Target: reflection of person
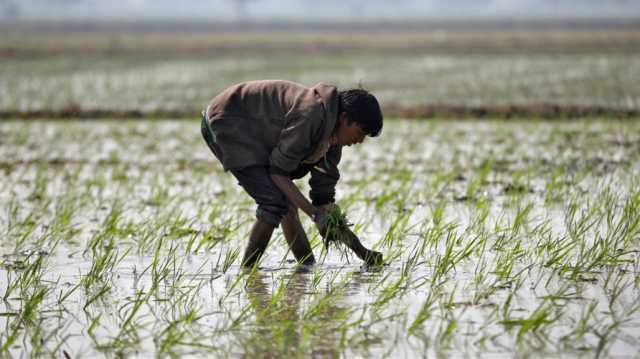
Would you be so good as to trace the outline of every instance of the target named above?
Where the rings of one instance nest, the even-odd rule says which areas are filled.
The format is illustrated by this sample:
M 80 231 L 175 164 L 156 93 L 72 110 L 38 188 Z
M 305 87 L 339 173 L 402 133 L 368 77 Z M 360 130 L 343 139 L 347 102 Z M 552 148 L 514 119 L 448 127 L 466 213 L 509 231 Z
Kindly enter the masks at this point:
M 345 309 L 333 303 L 326 303 L 326 307 L 314 318 L 315 322 L 301 319 L 303 298 L 307 293 L 311 274 L 296 271 L 287 279 L 282 292 L 275 288 L 270 292 L 266 283 L 267 276 L 259 272 L 253 272 L 248 275 L 245 288 L 245 292 L 254 309 L 257 327 L 256 336 L 244 339 L 244 356 L 249 357 L 257 356 L 264 357 L 300 357 L 299 350 L 305 350 L 304 333 L 313 333 L 310 337 L 311 356 L 338 357 L 337 349 L 338 333 L 334 328 L 342 323 L 342 315 L 335 318 L 331 316 L 342 313 Z M 283 299 L 275 302 L 272 297 L 277 295 Z M 241 335 L 248 332 L 240 331 Z
M 243 266 L 253 266 L 265 251 L 275 227 L 281 224 L 288 246 L 300 264 L 314 264 L 315 260 L 310 245 L 298 216 L 298 208 L 311 217 L 322 236 L 326 233 L 327 221 L 326 209 L 334 205 L 335 186 L 340 176 L 338 168 L 343 146 L 362 143 L 366 135 L 374 137 L 380 133 L 383 123 L 383 116 L 376 98 L 365 90 L 359 89 L 340 91 L 334 86 L 321 84 L 309 88 L 292 82 L 277 80 L 265 80 L 242 83 L 228 88 L 212 100 L 204 113 L 201 130 L 207 144 L 226 170 L 233 174 L 244 189 L 257 202 L 256 221 L 252 228 L 243 260 Z M 310 202 L 291 181 L 304 176 L 310 172 Z M 355 251 L 362 258 L 376 259 L 376 263 L 381 262 L 381 254 L 364 248 L 357 240 Z

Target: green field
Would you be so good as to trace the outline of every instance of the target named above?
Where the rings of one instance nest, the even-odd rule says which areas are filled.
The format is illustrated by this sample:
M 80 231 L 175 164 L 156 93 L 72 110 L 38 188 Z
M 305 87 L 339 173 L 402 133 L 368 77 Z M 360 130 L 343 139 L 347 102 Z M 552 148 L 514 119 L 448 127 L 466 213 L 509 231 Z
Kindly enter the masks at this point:
M 640 121 L 640 29 L 635 25 L 583 28 L 445 28 L 398 26 L 386 30 L 362 25 L 301 31 L 266 27 L 243 32 L 223 27 L 170 31 L 128 25 L 0 26 L 0 230 L 0 357 L 348 357 L 608 357 L 640 357 Z M 344 151 L 336 197 L 365 246 L 384 253 L 385 267 L 365 267 L 357 257 L 333 247 L 326 252 L 311 220 L 301 215 L 319 264 L 310 269 L 298 268 L 278 228 L 256 272 L 242 271 L 240 262 L 256 206 L 211 154 L 201 138 L 199 113 L 212 96 L 235 82 L 260 78 L 283 78 L 311 85 L 321 81 L 344 87 L 363 85 L 379 98 L 387 114 L 382 135 Z M 484 118 L 451 116 L 426 119 L 418 116 L 428 106 L 475 107 Z M 560 115 L 570 106 L 601 110 L 579 119 Z M 491 118 L 492 108 L 499 108 L 506 119 Z M 558 109 L 550 115 L 538 111 L 542 105 Z M 128 113 L 147 116 L 143 119 L 121 116 Z M 296 183 L 307 193 L 305 179 Z
M 3 356 L 67 354 L 86 357 L 123 355 L 308 356 L 487 356 L 637 356 L 640 324 L 639 276 L 640 212 L 640 128 L 638 123 L 595 119 L 581 122 L 507 121 L 388 121 L 383 135 L 345 153 L 338 192 L 339 204 L 348 211 L 364 244 L 383 252 L 389 265 L 379 270 L 363 268 L 359 260 L 334 249 L 321 256 L 321 242 L 309 220 L 303 219 L 321 264 L 309 272 L 298 272 L 279 229 L 256 273 L 249 274 L 239 270 L 239 259 L 254 212 L 252 200 L 241 191 L 230 174 L 224 173 L 199 137 L 198 121 L 5 122 L 0 125 L 2 167 L 0 174 L 2 257 L 0 320 Z

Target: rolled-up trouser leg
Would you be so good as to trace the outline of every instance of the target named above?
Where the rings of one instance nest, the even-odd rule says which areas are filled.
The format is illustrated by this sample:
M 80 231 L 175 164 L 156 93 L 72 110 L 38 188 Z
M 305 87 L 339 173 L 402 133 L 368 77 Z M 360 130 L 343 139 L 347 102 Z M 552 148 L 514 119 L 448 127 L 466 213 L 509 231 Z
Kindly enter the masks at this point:
M 289 212 L 289 204 L 285 196 L 272 181 L 267 168 L 260 166 L 256 166 L 238 170 L 231 170 L 232 174 L 237 178 L 239 183 L 245 190 L 257 203 L 256 217 L 256 222 L 252 228 L 247 248 L 245 252 L 242 264 L 246 267 L 250 267 L 257 263 L 267 247 L 274 228 L 278 226 L 282 218 Z
M 278 226 L 282 218 L 288 213 L 290 205 L 285 195 L 279 189 L 272 180 L 267 167 L 259 166 L 254 166 L 243 169 L 231 171 L 245 191 L 257 202 L 256 217 L 276 227 Z

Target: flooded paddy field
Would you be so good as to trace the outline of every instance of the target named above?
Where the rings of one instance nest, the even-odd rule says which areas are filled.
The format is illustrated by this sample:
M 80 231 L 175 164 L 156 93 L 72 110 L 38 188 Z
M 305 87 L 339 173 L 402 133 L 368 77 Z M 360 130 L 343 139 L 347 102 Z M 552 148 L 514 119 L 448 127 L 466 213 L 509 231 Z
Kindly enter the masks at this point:
M 320 264 L 304 271 L 297 268 L 278 229 L 257 272 L 248 273 L 238 268 L 255 207 L 228 173 L 224 173 L 199 136 L 199 120 L 167 121 L 3 121 L 0 130 L 0 357 L 47 355 L 81 357 L 111 356 L 322 357 L 605 357 L 630 358 L 640 354 L 640 122 L 597 119 L 567 122 L 524 119 L 509 121 L 387 121 L 382 136 L 344 152 L 337 198 L 365 245 L 384 253 L 386 265 L 380 268 L 364 268 L 356 257 L 333 247 L 324 254 L 321 241 L 308 218 L 302 218 Z M 307 191 L 305 180 L 297 183 Z

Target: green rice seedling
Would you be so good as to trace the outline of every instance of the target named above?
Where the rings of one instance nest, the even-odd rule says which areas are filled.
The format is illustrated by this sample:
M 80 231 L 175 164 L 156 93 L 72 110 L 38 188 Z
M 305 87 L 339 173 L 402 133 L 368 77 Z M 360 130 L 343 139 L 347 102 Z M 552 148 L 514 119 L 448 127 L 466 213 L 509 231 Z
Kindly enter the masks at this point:
M 411 335 L 415 335 L 418 329 L 422 327 L 424 323 L 432 317 L 432 313 L 435 306 L 436 302 L 440 298 L 442 294 L 441 287 L 432 287 L 428 294 L 426 299 L 422 304 L 419 311 L 416 316 L 411 323 L 408 329 L 408 333 Z
M 317 289 L 322 282 L 324 278 L 328 275 L 328 272 L 324 271 L 313 271 L 310 283 L 311 288 L 313 289 Z
M 476 263 L 474 270 L 473 285 L 474 283 L 474 294 L 472 302 L 476 304 L 487 297 L 494 292 L 493 286 L 485 284 L 489 277 L 489 272 L 487 269 L 487 261 L 485 257 L 481 257 Z M 483 290 L 483 288 L 489 288 L 487 289 Z
M 239 247 L 235 247 L 230 250 L 225 251 L 225 256 L 222 264 L 222 268 L 221 269 L 222 273 L 226 273 L 238 257 L 240 252 L 240 248 Z
M 406 209 L 405 205 L 408 194 L 411 193 L 409 188 L 413 176 L 411 171 L 404 170 L 396 170 L 388 179 L 383 188 L 387 189 L 377 196 L 374 207 L 378 211 L 382 209 L 385 205 L 387 203 L 393 200 L 396 210 L 401 211 Z
M 97 251 L 93 253 L 92 265 L 87 274 L 83 276 L 82 282 L 85 289 L 89 289 L 94 283 L 108 281 L 109 276 L 114 272 L 117 266 L 128 254 L 130 249 L 125 250 L 125 252 L 120 255 L 116 249 L 112 247 L 108 247 L 101 251 Z
M 486 229 L 485 226 L 490 213 L 490 208 L 491 204 L 489 198 L 481 198 L 476 201 L 474 205 L 475 205 L 473 217 L 472 221 L 467 230 L 476 233 L 484 233 Z
M 607 229 L 605 239 L 615 249 L 616 253 L 609 253 L 610 256 L 616 257 L 628 254 L 627 248 L 631 246 L 634 240 L 640 237 L 640 191 L 635 191 L 629 195 L 625 201 L 622 213 L 616 214 L 616 209 L 618 206 L 619 201 L 614 201 L 607 207 L 606 214 L 606 227 Z
M 55 214 L 54 221 L 51 227 L 51 235 L 54 237 L 58 237 L 62 240 L 66 241 L 70 241 L 73 237 L 79 233 L 80 230 L 74 229 L 71 222 L 80 204 L 77 200 L 70 196 L 69 197 L 65 197 L 57 201 L 55 207 Z
M 447 202 L 443 200 L 439 200 L 433 207 L 431 213 L 431 220 L 433 224 L 434 227 L 440 227 L 442 223 L 444 216 Z
M 451 290 L 448 297 L 444 298 L 440 303 L 440 308 L 443 313 L 436 337 L 437 351 L 443 354 L 449 350 L 453 339 L 453 334 L 457 329 L 459 320 L 455 316 L 453 310 L 455 307 L 454 300 L 457 287 L 456 283 Z
M 498 276 L 498 278 L 505 280 L 509 280 L 516 263 L 522 256 L 522 251 L 520 247 L 520 242 L 515 242 L 512 249 L 510 250 L 503 249 L 497 259 L 495 259 L 495 266 L 492 272 L 493 273 Z
M 597 224 L 598 219 L 596 216 L 597 206 L 592 206 L 588 211 L 583 209 L 578 213 L 581 207 L 576 200 L 572 200 L 569 204 L 565 212 L 565 223 L 568 234 L 576 241 L 581 244 L 585 244 L 582 240 L 590 229 Z
M 39 286 L 42 280 L 45 270 L 44 256 L 39 253 L 32 253 L 22 261 L 22 268 L 18 269 L 11 269 L 7 270 L 7 284 L 5 292 L 3 295 L 3 300 L 5 301 L 9 300 L 14 291 L 19 290 L 19 295 L 26 295 L 31 288 L 35 288 Z M 19 273 L 16 279 L 12 280 L 11 275 L 12 272 L 19 272 Z M 31 257 L 37 257 L 34 259 Z
M 565 172 L 565 168 L 561 166 L 557 166 L 553 172 L 550 179 L 547 181 L 546 186 L 544 201 L 547 206 L 555 202 L 559 202 L 563 199 L 562 189 L 563 191 Z
M 446 233 L 444 253 L 436 255 L 432 277 L 432 282 L 437 284 L 440 279 L 444 279 L 445 276 L 450 270 L 455 269 L 456 265 L 472 254 L 476 248 L 483 243 L 480 236 L 477 236 L 471 240 L 459 251 L 454 250 L 459 240 L 455 232 L 455 226 L 449 226 Z
M 39 168 L 36 173 L 36 177 L 34 182 L 34 186 L 32 191 L 28 197 L 29 200 L 39 202 L 47 198 L 47 193 L 46 195 L 47 187 L 47 179 L 46 175 L 43 170 Z
M 494 159 L 491 157 L 483 161 L 483 162 L 479 170 L 476 174 L 474 178 L 470 181 L 467 187 L 466 194 L 466 199 L 476 199 L 476 194 L 482 187 L 486 185 L 488 176 L 490 175 L 493 170 L 494 163 Z
M 105 177 L 103 173 L 94 173 L 92 178 L 85 182 L 85 192 L 90 193 L 95 197 L 99 199 L 104 197 L 103 194 L 108 181 Z
M 91 239 L 87 244 L 87 247 L 84 252 L 90 252 L 94 254 L 102 248 L 112 249 L 114 246 L 114 238 L 118 233 L 119 228 L 118 226 L 122 216 L 123 210 L 122 205 L 118 202 L 114 202 L 109 213 L 102 223 L 102 230 L 95 235 Z
M 544 258 L 544 262 L 541 264 L 545 267 L 552 267 L 561 265 L 565 261 L 567 260 L 568 256 L 576 247 L 578 243 L 570 236 L 564 236 L 556 238 L 553 235 L 549 234 L 545 238 L 545 240 L 538 243 L 539 248 L 538 253 L 538 258 Z
M 611 344 L 612 340 L 611 339 L 615 332 L 623 323 L 620 321 L 614 321 L 610 323 L 602 323 L 592 330 L 592 334 L 596 335 L 598 342 L 595 351 L 596 351 L 595 356 L 597 358 L 603 357 L 607 357 L 608 348 Z
M 514 327 L 518 327 L 520 328 L 517 334 L 517 340 L 519 343 L 523 341 L 526 334 L 533 331 L 537 331 L 538 332 L 545 326 L 552 323 L 558 319 L 558 314 L 555 313 L 554 306 L 550 300 L 544 300 L 528 317 L 520 319 L 507 319 L 500 321 L 508 330 Z
M 233 292 L 243 280 L 249 276 L 254 275 L 258 269 L 256 265 L 249 270 L 240 271 L 236 277 L 231 284 L 227 286 L 225 293 L 219 298 L 217 302 L 218 306 L 222 307 L 225 301 Z
M 154 342 L 156 345 L 156 355 L 160 357 L 180 357 L 180 353 L 176 348 L 183 347 L 187 347 L 211 350 L 217 348 L 200 342 L 196 338 L 192 338 L 193 334 L 193 327 L 202 317 L 198 315 L 198 310 L 185 303 L 179 303 L 187 306 L 176 315 L 173 313 L 177 306 L 172 306 L 172 315 L 174 318 L 169 319 L 166 326 L 156 334 L 154 336 Z
M 144 204 L 151 206 L 157 207 L 162 206 L 166 206 L 170 198 L 168 192 L 167 188 L 160 185 L 156 183 L 152 188 L 151 193 L 149 197 Z
M 382 289 L 379 294 L 377 299 L 372 303 L 373 307 L 379 310 L 387 304 L 393 299 L 400 298 L 406 289 L 407 281 L 409 280 L 408 276 L 404 274 L 405 271 L 403 270 L 398 278 L 387 286 Z
M 7 323 L 10 330 L 6 335 L 7 337 L 0 349 L 0 352 L 5 353 L 9 353 L 9 350 L 18 337 L 21 330 L 33 327 L 37 330 L 31 337 L 31 343 L 34 347 L 35 351 L 38 352 L 40 345 L 40 337 L 39 324 L 37 320 L 39 314 L 39 307 L 45 299 L 51 288 L 42 286 L 37 288 L 31 293 L 27 294 L 27 292 L 23 293 L 22 304 L 19 314 L 13 317 L 14 319 L 12 324 Z
M 158 241 L 158 242 L 152 263 L 150 264 L 151 272 L 151 282 L 152 282 L 150 291 L 157 296 L 160 283 L 165 281 L 171 277 L 171 274 L 176 274 L 177 265 L 176 248 L 177 244 L 172 243 L 164 256 L 163 257 L 162 247 L 165 237 Z
M 417 225 L 409 226 L 409 221 L 411 217 L 413 210 L 401 211 L 395 218 L 394 218 L 385 235 L 377 245 L 376 243 L 376 249 L 378 246 L 384 246 L 390 248 L 396 241 L 396 239 L 402 238 L 403 234 L 409 231 Z
M 343 257 L 347 257 L 346 247 L 351 250 L 369 266 L 378 267 L 384 265 L 382 253 L 370 250 L 363 246 L 359 239 L 349 227 L 346 218 L 346 214 L 338 207 L 332 207 L 327 213 L 327 228 L 323 240 L 324 245 L 321 257 L 323 261 L 328 253 L 329 244 L 333 242 L 341 251 Z
M 319 296 L 319 298 L 315 298 L 309 305 L 301 316 L 302 320 L 310 320 L 316 318 L 321 318 L 323 313 L 325 313 L 339 301 L 344 295 L 344 285 L 329 285 L 326 292 Z
M 86 301 L 83 307 L 85 311 L 95 302 L 111 291 L 111 285 L 107 284 L 103 284 L 100 288 L 93 293 Z
M 185 255 L 187 256 L 195 252 L 196 252 L 193 247 L 195 243 L 197 238 L 201 236 L 201 232 L 197 231 L 195 231 L 195 232 L 191 234 L 187 241 L 187 243 L 185 247 Z
M 525 229 L 527 223 L 529 222 L 528 217 L 533 207 L 533 203 L 529 203 L 524 206 L 518 206 L 515 216 L 511 225 L 507 230 L 505 230 L 506 233 L 500 235 L 496 241 L 494 242 L 493 249 L 497 249 L 499 250 L 511 243 L 517 240 L 518 235 L 520 234 L 523 229 Z
M 63 293 L 61 289 L 58 296 L 57 303 L 58 305 L 62 306 L 65 301 L 82 285 L 81 281 L 70 287 L 67 291 Z
M 343 245 L 350 248 L 353 244 L 354 238 L 352 231 L 350 230 L 346 215 L 339 207 L 332 207 L 327 213 L 327 226 L 326 233 L 324 237 L 324 251 L 328 250 L 330 244 L 332 243 L 336 245 Z
M 20 207 L 16 199 L 12 199 L 7 203 L 6 212 L 6 225 L 4 234 L 8 234 L 11 233 L 13 228 L 17 225 L 19 221 L 18 217 L 19 215 Z
M 122 355 L 135 349 L 139 345 L 140 341 L 139 331 L 143 326 L 136 322 L 136 316 L 144 304 L 148 303 L 151 296 L 154 291 L 150 290 L 146 292 L 142 291 L 138 291 L 133 299 L 129 301 L 120 307 L 117 312 L 123 321 L 119 325 L 117 335 L 107 343 L 102 343 L 97 345 L 98 349 L 109 352 L 113 352 L 118 355 Z
M 423 254 L 422 249 L 424 246 L 424 244 L 416 241 L 412 249 L 408 251 L 409 254 L 406 258 L 405 262 L 402 267 L 402 271 L 405 272 L 405 271 L 409 274 L 419 265 L 425 262 L 420 261 Z M 400 258 L 403 254 L 402 250 L 398 249 L 398 250 L 387 255 L 387 260 L 398 258 Z M 420 249 L 416 248 L 420 246 Z
M 189 219 L 183 216 L 179 209 L 175 209 L 170 211 L 168 216 L 170 220 L 167 222 L 165 222 L 165 230 L 163 231 L 164 235 L 172 239 L 179 239 L 186 236 L 191 235 L 198 232 L 192 228 L 197 219 L 195 218 Z
M 589 323 L 594 314 L 598 304 L 596 300 L 592 300 L 589 305 L 582 308 L 581 314 L 579 319 L 577 323 L 570 333 L 560 339 L 565 342 L 570 345 L 576 342 L 580 342 L 588 332 L 590 324 Z
M 628 290 L 632 290 L 633 282 L 622 273 L 616 271 L 615 278 L 611 278 L 615 275 L 611 272 L 610 271 L 607 277 L 604 288 L 608 301 L 608 305 L 612 318 L 616 321 L 621 321 L 626 318 L 620 318 L 617 313 L 616 306 L 619 302 L 619 298 Z
M 458 320 L 455 318 L 447 318 L 442 324 L 437 335 L 438 341 L 437 351 L 442 355 L 445 355 L 450 348 L 454 334 L 458 327 Z
M 6 336 L 6 339 L 0 341 L 2 345 L 0 348 L 0 353 L 9 353 L 10 348 L 17 339 L 21 332 L 25 331 L 25 336 L 28 336 L 33 347 L 34 352 L 39 352 L 41 346 L 40 339 L 43 334 L 39 323 L 42 315 L 40 306 L 45 300 L 52 289 L 42 278 L 45 273 L 44 255 L 33 253 L 24 260 L 24 266 L 16 279 L 12 281 L 8 274 L 8 278 L 7 288 L 3 296 L 5 303 L 9 300 L 16 300 L 20 302 L 20 307 L 8 317 L 6 324 L 6 334 L 0 335 L 0 339 Z M 38 256 L 32 261 L 31 256 Z M 18 297 L 12 297 L 13 293 Z
M 232 216 L 222 220 L 218 219 L 216 224 L 212 224 L 211 229 L 204 234 L 193 250 L 193 252 L 197 252 L 203 249 L 210 251 L 217 245 L 222 243 L 226 239 L 232 237 L 242 228 L 248 223 L 249 219 L 239 219 Z
M 23 251 L 23 248 L 28 239 L 33 236 L 36 229 L 35 222 L 32 222 L 25 225 L 23 231 L 18 235 L 12 237 L 15 238 L 15 243 L 13 252 L 17 254 Z

